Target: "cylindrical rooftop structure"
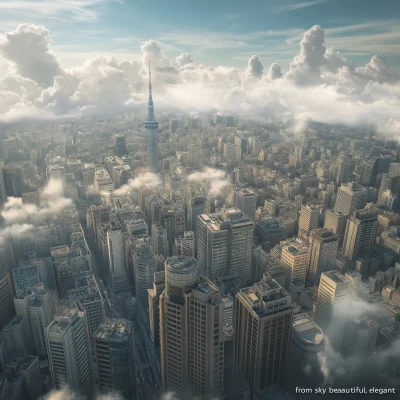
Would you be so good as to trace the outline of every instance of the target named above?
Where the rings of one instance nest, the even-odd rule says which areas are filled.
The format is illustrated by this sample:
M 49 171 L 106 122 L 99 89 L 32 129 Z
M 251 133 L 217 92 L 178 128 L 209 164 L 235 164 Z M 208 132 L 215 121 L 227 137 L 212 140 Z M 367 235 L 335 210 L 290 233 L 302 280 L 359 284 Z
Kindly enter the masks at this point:
M 173 287 L 182 289 L 192 287 L 197 283 L 199 273 L 198 268 L 197 261 L 194 257 L 175 256 L 168 258 L 165 262 L 166 288 Z

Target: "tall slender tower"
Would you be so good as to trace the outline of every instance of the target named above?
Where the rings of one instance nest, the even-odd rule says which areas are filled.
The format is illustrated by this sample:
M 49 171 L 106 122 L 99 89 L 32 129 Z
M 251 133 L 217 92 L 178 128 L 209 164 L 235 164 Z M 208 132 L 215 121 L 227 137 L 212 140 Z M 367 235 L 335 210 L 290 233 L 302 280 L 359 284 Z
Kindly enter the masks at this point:
M 149 62 L 149 88 L 148 111 L 148 120 L 145 121 L 145 129 L 147 130 L 148 144 L 147 150 L 148 162 L 150 168 L 154 171 L 156 171 L 158 166 L 158 162 L 157 135 L 158 121 L 155 120 L 154 115 L 154 109 L 152 95 L 151 77 L 150 66 L 150 60 Z

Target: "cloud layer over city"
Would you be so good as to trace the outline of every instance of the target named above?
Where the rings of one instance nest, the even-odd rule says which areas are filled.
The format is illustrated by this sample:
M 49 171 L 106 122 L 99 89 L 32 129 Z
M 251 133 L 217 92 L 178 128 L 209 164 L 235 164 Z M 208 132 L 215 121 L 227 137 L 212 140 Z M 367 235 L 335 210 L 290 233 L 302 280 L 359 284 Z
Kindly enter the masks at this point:
M 87 61 L 80 67 L 67 70 L 62 68 L 51 46 L 51 33 L 45 27 L 23 24 L 0 36 L 0 107 L 0 121 L 7 122 L 28 118 L 46 119 L 128 111 L 144 111 L 147 99 L 148 61 L 152 63 L 153 88 L 156 111 L 172 111 L 238 113 L 244 117 L 257 118 L 263 121 L 280 120 L 293 120 L 300 122 L 311 120 L 327 123 L 361 124 L 376 124 L 381 131 L 396 133 L 400 127 L 400 74 L 389 66 L 379 55 L 373 56 L 366 65 L 355 66 L 333 49 L 325 45 L 325 31 L 317 25 L 305 32 L 300 44 L 298 53 L 293 59 L 287 71 L 283 71 L 279 64 L 263 65 L 262 59 L 254 54 L 243 67 L 243 71 L 227 66 L 206 66 L 187 53 L 183 53 L 174 60 L 166 57 L 158 42 L 149 40 L 141 45 L 142 58 L 140 62 L 104 56 L 98 56 Z

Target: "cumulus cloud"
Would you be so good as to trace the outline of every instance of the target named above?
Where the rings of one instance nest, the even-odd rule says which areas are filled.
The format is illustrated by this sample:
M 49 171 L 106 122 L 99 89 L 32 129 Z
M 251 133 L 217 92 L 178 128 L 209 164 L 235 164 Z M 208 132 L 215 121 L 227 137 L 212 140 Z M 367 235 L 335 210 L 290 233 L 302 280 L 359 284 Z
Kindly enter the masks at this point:
M 61 69 L 55 56 L 50 50 L 49 45 L 50 43 L 48 30 L 40 26 L 25 24 L 21 24 L 14 32 L 7 32 L 0 42 L 0 50 L 5 58 L 14 64 L 18 72 L 22 77 L 31 79 L 44 88 L 52 85 L 54 77 L 61 73 Z
M 275 63 L 272 63 L 268 72 L 268 73 L 267 77 L 272 80 L 282 78 L 283 74 L 283 73 L 279 64 Z
M 317 25 L 306 32 L 300 44 L 300 52 L 293 60 L 290 65 L 290 69 L 286 75 L 287 78 L 293 80 L 298 84 L 303 85 L 319 83 L 321 80 L 321 73 L 320 69 L 325 63 L 325 42 L 324 31 Z
M 209 182 L 210 190 L 209 189 L 210 194 L 216 195 L 220 195 L 223 189 L 229 184 L 229 180 L 227 179 L 226 172 L 222 170 L 213 169 L 208 167 L 202 171 L 194 172 L 188 176 L 188 181 L 193 182 Z
M 264 67 L 260 59 L 257 55 L 253 55 L 253 56 L 249 58 L 247 68 L 245 72 L 245 75 L 247 79 L 261 79 L 261 78 L 263 74 Z
M 131 61 L 112 57 L 98 56 L 71 70 L 63 70 L 51 50 L 50 33 L 43 27 L 24 24 L 0 37 L 0 56 L 4 57 L 0 68 L 6 70 L 0 77 L 0 121 L 14 121 L 23 118 L 40 118 L 45 119 L 114 113 L 122 111 L 145 111 L 148 79 L 148 61 L 151 60 L 152 74 L 156 111 L 218 112 L 236 114 L 261 121 L 312 121 L 353 125 L 366 123 L 376 125 L 382 132 L 397 128 L 400 120 L 399 74 L 390 68 L 381 57 L 375 56 L 364 66 L 355 67 L 334 49 L 325 47 L 325 31 L 317 25 L 306 32 L 300 43 L 299 54 L 294 57 L 285 75 L 279 65 L 273 62 L 266 75 L 261 60 L 256 56 L 251 57 L 244 71 L 222 65 L 210 66 L 195 63 L 189 53 L 183 53 L 173 61 L 164 55 L 160 43 L 150 39 L 141 45 L 142 57 L 140 61 Z
M 161 184 L 161 181 L 157 174 L 150 172 L 146 172 L 143 174 L 141 174 L 135 178 L 130 180 L 125 186 L 124 184 L 121 188 L 114 190 L 113 194 L 117 196 L 125 196 L 133 189 L 139 189 L 145 187 L 150 189 L 155 188 Z
M 176 62 L 178 63 L 179 67 L 182 67 L 188 64 L 193 64 L 193 59 L 192 59 L 190 54 L 188 53 L 183 53 L 177 57 L 176 58 Z

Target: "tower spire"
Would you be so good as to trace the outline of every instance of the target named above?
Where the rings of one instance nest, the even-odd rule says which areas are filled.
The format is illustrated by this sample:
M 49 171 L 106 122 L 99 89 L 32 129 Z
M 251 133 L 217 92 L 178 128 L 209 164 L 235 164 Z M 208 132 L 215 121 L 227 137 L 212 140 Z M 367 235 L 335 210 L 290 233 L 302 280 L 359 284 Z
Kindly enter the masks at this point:
M 150 59 L 149 62 L 149 100 L 152 96 L 152 91 L 151 78 L 151 74 Z
M 152 95 L 152 91 L 151 78 L 150 59 L 149 62 L 149 89 L 148 108 L 148 120 L 150 121 L 154 120 L 154 109 Z

